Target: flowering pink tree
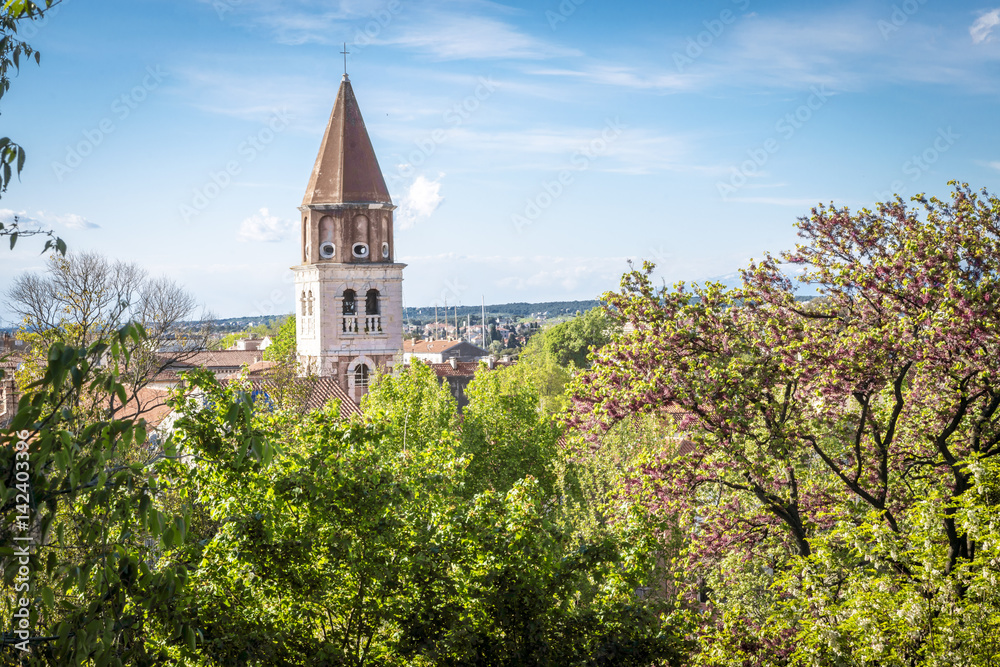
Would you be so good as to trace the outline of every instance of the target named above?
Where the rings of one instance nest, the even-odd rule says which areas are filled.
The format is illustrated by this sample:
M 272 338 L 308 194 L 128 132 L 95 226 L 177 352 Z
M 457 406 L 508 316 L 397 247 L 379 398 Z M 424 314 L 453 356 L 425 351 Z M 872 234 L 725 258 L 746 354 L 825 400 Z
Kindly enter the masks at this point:
M 683 407 L 679 428 L 691 443 L 643 470 L 632 487 L 655 508 L 677 519 L 689 545 L 678 575 L 709 590 L 699 661 L 710 663 L 782 664 L 785 659 L 825 665 L 842 654 L 883 664 L 910 664 L 955 652 L 994 651 L 984 637 L 1000 628 L 1000 602 L 992 583 L 1000 561 L 993 458 L 1000 453 L 1000 314 L 995 294 L 1000 283 L 1000 199 L 955 183 L 950 201 L 917 197 L 912 207 L 899 198 L 872 211 L 820 206 L 798 224 L 803 242 L 793 251 L 766 257 L 743 271 L 743 287 L 730 291 L 717 284 L 656 290 L 650 281 L 651 264 L 624 276 L 621 292 L 605 298 L 629 332 L 595 354 L 593 367 L 575 381 L 573 423 L 587 430 L 601 430 L 636 412 Z M 798 299 L 789 273 L 821 295 L 813 300 Z

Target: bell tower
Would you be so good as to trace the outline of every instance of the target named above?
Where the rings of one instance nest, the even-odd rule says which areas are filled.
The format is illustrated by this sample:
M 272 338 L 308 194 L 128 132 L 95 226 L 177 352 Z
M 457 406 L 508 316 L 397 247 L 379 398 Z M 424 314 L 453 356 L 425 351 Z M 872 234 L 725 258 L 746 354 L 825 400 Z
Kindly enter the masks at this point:
M 301 264 L 292 268 L 295 274 L 298 360 L 303 371 L 334 379 L 357 402 L 366 391 L 369 379 L 378 367 L 391 367 L 402 348 L 402 264 L 394 262 L 393 206 L 347 73 L 342 80 L 301 207 Z

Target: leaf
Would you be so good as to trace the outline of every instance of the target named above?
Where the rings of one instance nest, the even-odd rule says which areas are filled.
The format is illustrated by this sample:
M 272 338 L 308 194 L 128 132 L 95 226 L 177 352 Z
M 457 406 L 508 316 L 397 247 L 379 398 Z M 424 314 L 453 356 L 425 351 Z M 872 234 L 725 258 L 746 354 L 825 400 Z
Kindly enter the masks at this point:
M 18 236 L 18 232 L 14 232 L 10 237 L 10 249 L 13 249 L 17 240 Z
M 115 383 L 115 392 L 123 406 L 127 403 L 127 397 L 126 392 L 124 386 L 119 383 Z

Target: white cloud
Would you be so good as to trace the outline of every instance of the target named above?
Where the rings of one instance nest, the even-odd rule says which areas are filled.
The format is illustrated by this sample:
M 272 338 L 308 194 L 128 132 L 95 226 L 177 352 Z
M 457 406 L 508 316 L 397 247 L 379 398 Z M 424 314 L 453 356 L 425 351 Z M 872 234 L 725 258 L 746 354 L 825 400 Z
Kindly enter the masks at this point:
M 659 71 L 650 72 L 643 69 L 610 64 L 608 65 L 592 65 L 581 69 L 553 68 L 532 70 L 527 73 L 531 75 L 561 77 L 576 79 L 589 84 L 605 85 L 628 88 L 639 90 L 670 91 L 690 90 L 700 84 L 703 77 L 696 74 Z
M 780 206 L 803 207 L 813 207 L 822 202 L 823 198 L 801 198 L 779 197 L 732 197 L 727 201 L 751 204 L 759 204 Z
M 240 241 L 249 242 L 278 242 L 284 240 L 292 229 L 294 225 L 293 221 L 270 215 L 267 208 L 262 208 L 258 213 L 244 220 L 241 225 L 238 237 Z
M 101 226 L 76 213 L 62 214 L 50 214 L 40 210 L 31 215 L 26 211 L 14 211 L 10 209 L 0 209 L 0 222 L 13 223 L 17 216 L 21 229 L 28 229 L 56 228 L 61 227 L 74 230 L 85 230 L 98 228 Z
M 450 15 L 434 13 L 427 20 L 403 33 L 379 41 L 385 43 L 425 52 L 440 60 L 493 59 L 540 59 L 583 55 L 579 50 L 556 45 L 520 32 L 507 23 L 486 17 L 459 15 Z
M 407 192 L 401 199 L 396 221 L 401 229 L 408 229 L 429 218 L 442 202 L 444 198 L 440 193 L 442 179 L 445 174 L 440 174 L 436 179 L 431 180 L 421 175 L 416 178 L 410 186 Z
M 995 27 L 1000 24 L 1000 7 L 984 13 L 979 16 L 969 29 L 970 35 L 974 44 L 978 44 L 989 40 Z
M 79 230 L 99 228 L 101 226 L 77 214 L 67 214 L 62 216 L 52 216 L 58 223 L 70 229 Z
M 681 136 L 665 135 L 642 128 L 629 126 L 615 117 L 607 119 L 605 126 L 532 128 L 518 131 L 482 131 L 462 127 L 449 131 L 448 140 L 450 144 L 459 145 L 470 154 L 489 154 L 493 160 L 483 168 L 493 172 L 499 169 L 582 170 L 623 173 L 645 174 L 663 171 L 704 171 L 706 167 L 686 163 L 689 152 L 687 140 Z
M 385 4 L 384 0 L 341 0 L 333 10 L 327 0 L 294 0 L 278 3 L 271 0 L 240 0 L 239 11 L 232 14 L 249 25 L 270 31 L 278 43 L 293 45 L 311 43 L 339 45 L 347 37 L 349 51 L 359 52 L 371 44 L 393 45 L 422 52 L 440 60 L 508 58 L 533 59 L 580 55 L 580 50 L 563 47 L 526 34 L 508 23 L 491 17 L 472 15 L 476 10 L 507 15 L 518 12 L 504 5 L 490 2 L 462 2 L 457 12 L 453 8 L 457 3 L 442 2 L 424 3 Z M 225 4 L 212 0 L 200 0 L 213 6 Z
M 987 163 L 988 167 L 998 170 L 1000 170 L 1000 161 L 991 161 Z
M 457 253 L 443 253 L 438 255 L 412 256 L 401 257 L 400 260 L 425 270 L 435 267 L 445 267 L 459 276 L 451 282 L 461 284 L 472 275 L 489 275 L 492 286 L 519 293 L 549 294 L 553 289 L 569 292 L 579 291 L 595 294 L 614 287 L 624 272 L 628 270 L 628 257 L 579 257 L 545 256 L 469 255 Z M 458 303 L 462 294 L 454 293 L 455 300 L 449 299 L 449 303 Z
M 276 130 L 287 125 L 298 128 L 305 128 L 311 132 L 322 131 L 335 93 L 318 86 L 315 77 L 284 72 L 279 75 L 269 72 L 263 63 L 250 63 L 256 70 L 248 74 L 236 71 L 237 66 L 232 58 L 219 56 L 211 58 L 197 68 L 179 69 L 175 75 L 180 85 L 176 88 L 177 95 L 196 108 L 209 113 L 223 115 L 268 125 L 276 118 L 281 121 L 270 128 Z

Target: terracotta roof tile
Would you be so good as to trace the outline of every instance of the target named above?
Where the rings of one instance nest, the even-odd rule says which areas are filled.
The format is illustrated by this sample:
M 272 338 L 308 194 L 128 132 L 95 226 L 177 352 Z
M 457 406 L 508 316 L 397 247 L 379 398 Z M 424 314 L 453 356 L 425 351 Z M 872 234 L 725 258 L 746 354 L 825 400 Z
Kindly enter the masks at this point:
M 200 367 L 211 368 L 224 368 L 249 366 L 263 360 L 263 351 L 247 350 L 207 350 L 181 354 L 175 360 L 164 356 L 163 363 L 169 363 L 169 367 L 178 369 Z
M 306 409 L 311 410 L 319 409 L 332 399 L 337 398 L 340 403 L 340 416 L 345 419 L 355 414 L 361 415 L 361 409 L 340 386 L 333 378 L 323 377 L 309 377 L 305 378 L 295 378 L 294 381 L 299 384 L 307 384 L 312 388 L 306 400 Z M 254 392 L 261 392 L 267 394 L 271 382 L 266 378 L 254 377 L 248 379 Z M 228 384 L 232 379 L 220 381 L 223 385 Z
M 461 345 L 461 341 L 444 341 L 440 340 L 430 341 L 424 341 L 404 340 L 404 353 L 433 354 L 440 353 L 455 347 Z
M 303 201 L 303 206 L 322 204 L 351 203 L 392 203 L 358 104 L 350 82 L 345 75 L 340 86 Z

